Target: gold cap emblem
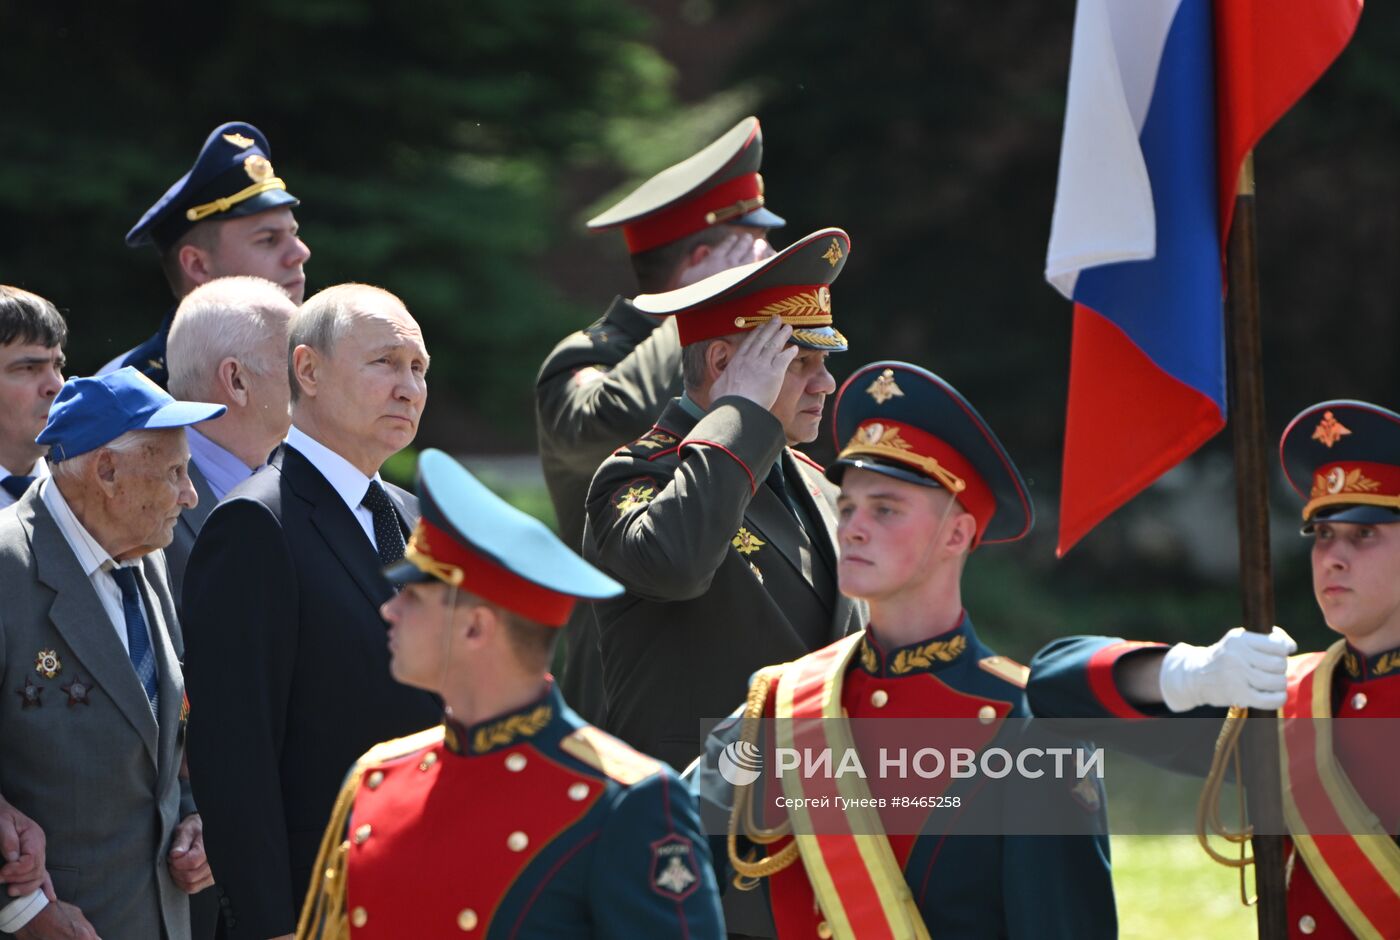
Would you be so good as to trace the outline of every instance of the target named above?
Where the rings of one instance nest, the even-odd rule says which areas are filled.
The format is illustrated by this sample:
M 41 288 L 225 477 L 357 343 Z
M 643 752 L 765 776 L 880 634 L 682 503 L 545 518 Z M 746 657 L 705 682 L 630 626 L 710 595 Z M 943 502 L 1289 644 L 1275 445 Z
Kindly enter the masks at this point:
M 822 257 L 834 268 L 840 262 L 844 255 L 837 238 L 833 238 L 829 247 Z
M 818 287 L 817 296 L 818 305 L 822 312 L 829 315 L 832 310 L 830 289 L 825 285 Z
M 256 142 L 253 139 L 237 133 L 230 133 L 221 135 L 223 139 L 232 145 L 241 149 L 245 149 L 251 146 Z
M 892 369 L 886 368 L 867 389 L 867 393 L 879 404 L 883 404 L 894 397 L 900 397 L 904 394 L 895 381 Z
M 1325 412 L 1323 417 L 1312 434 L 1312 439 L 1318 441 L 1330 449 L 1343 436 L 1353 433 L 1336 419 L 1330 410 Z
M 244 161 L 244 169 L 250 179 L 257 183 L 271 178 L 274 174 L 273 167 L 268 159 L 258 154 L 250 154 Z

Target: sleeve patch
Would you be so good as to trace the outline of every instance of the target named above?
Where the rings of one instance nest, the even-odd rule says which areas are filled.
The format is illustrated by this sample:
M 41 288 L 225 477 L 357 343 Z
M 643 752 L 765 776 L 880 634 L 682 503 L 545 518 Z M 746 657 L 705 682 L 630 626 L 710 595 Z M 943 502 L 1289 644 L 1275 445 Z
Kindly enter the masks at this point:
M 1030 668 L 1000 655 L 980 659 L 978 665 L 985 671 L 1018 688 L 1025 689 L 1030 673 Z
M 565 737 L 560 744 L 562 750 L 620 784 L 632 785 L 657 772 L 662 766 L 659 761 L 637 751 L 619 740 L 592 726 L 584 726 Z
M 613 494 L 611 502 L 618 511 L 619 515 L 623 515 L 637 508 L 644 506 L 653 500 L 662 487 L 658 480 L 643 477 L 631 480 L 619 487 Z
M 683 900 L 696 891 L 701 882 L 692 841 L 685 837 L 674 834 L 651 844 L 652 853 L 651 884 L 654 892 L 675 901 Z

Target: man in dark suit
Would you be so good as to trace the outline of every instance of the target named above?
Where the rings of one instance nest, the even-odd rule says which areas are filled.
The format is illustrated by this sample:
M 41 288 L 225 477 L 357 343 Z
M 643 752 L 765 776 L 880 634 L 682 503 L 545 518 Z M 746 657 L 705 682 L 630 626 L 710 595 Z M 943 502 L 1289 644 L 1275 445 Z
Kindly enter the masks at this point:
M 426 397 L 428 356 L 419 327 L 395 295 L 367 285 L 345 284 L 318 293 L 299 310 L 291 325 L 292 427 L 267 466 L 230 492 L 204 523 L 186 569 L 183 604 L 192 710 L 190 767 L 206 821 L 211 862 L 222 890 L 225 931 L 232 940 L 289 937 L 336 794 L 346 770 L 375 742 L 420 730 L 438 721 L 439 706 L 431 694 L 396 684 L 389 677 L 385 627 L 376 609 L 393 594 L 379 568 L 404 556 L 405 537 L 419 516 L 414 497 L 379 480 L 378 470 L 387 458 L 413 441 Z
M 216 402 L 228 407 L 222 417 L 187 430 L 191 455 L 189 476 L 200 499 L 197 505 L 182 512 L 171 544 L 165 551 L 177 606 L 189 555 L 203 522 L 228 492 L 259 469 L 286 435 L 290 425 L 287 344 L 289 323 L 297 308 L 278 285 L 257 277 L 221 277 L 195 289 L 182 301 L 168 340 L 169 391 L 177 399 Z
M 33 482 L 49 473 L 43 458 L 46 448 L 35 443 L 35 438 L 44 426 L 52 402 L 62 385 L 65 362 L 63 347 L 67 337 L 67 326 L 56 308 L 47 299 L 15 287 L 0 284 L 0 508 L 13 505 Z
M 184 471 L 189 458 L 183 427 L 221 415 L 222 405 L 176 401 L 132 368 L 104 376 L 70 380 L 56 398 L 38 442 L 48 447 L 52 476 L 28 488 L 16 504 L 0 513 L 0 696 L 0 813 L 10 804 L 46 835 L 45 888 L 14 899 L 0 884 L 0 931 L 26 938 L 189 939 L 188 895 L 211 883 L 201 838 L 201 822 L 181 772 L 187 708 L 180 662 L 182 644 L 160 548 L 169 542 L 179 512 L 196 498 Z M 34 886 L 6 871 L 4 880 Z
M 845 232 L 831 228 L 811 235 L 771 258 L 668 293 L 636 297 L 638 310 L 676 316 L 687 392 L 666 407 L 652 430 L 602 463 L 589 491 L 583 555 L 628 588 L 625 596 L 596 604 L 607 707 L 607 730 L 680 769 L 701 753 L 704 719 L 719 720 L 742 700 L 749 675 L 767 661 L 793 660 L 863 625 L 863 607 L 838 593 L 836 582 L 834 488 L 811 461 L 788 446 L 816 439 L 825 399 L 836 387 L 825 363 L 828 353 L 846 350 L 845 338 L 831 326 L 830 284 L 840 272 L 850 246 Z

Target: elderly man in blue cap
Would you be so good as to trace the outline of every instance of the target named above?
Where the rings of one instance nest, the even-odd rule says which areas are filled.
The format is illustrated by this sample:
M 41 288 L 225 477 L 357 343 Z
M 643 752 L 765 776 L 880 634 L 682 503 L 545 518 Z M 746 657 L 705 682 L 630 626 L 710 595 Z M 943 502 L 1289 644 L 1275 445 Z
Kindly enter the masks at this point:
M 98 378 L 71 379 L 60 390 L 36 443 L 49 446 L 50 477 L 29 488 L 13 507 L 0 514 L 0 579 L 5 599 L 0 628 L 0 816 L 25 834 L 25 850 L 7 866 L 0 932 L 25 937 L 101 937 L 105 940 L 188 940 L 190 933 L 187 896 L 213 882 L 202 845 L 202 823 L 180 772 L 188 707 L 180 664 L 183 648 L 160 549 L 170 542 L 180 511 L 198 500 L 186 472 L 189 453 L 183 428 L 221 416 L 224 405 L 176 401 L 133 368 L 125 368 Z
M 280 286 L 298 306 L 305 294 L 304 264 L 311 252 L 298 236 L 298 224 L 291 210 L 300 204 L 274 170 L 268 140 L 255 126 L 241 122 L 228 122 L 214 129 L 206 140 L 193 166 L 162 195 L 125 237 L 128 247 L 154 246 L 161 255 L 163 269 L 177 302 L 197 287 L 219 277 L 245 275 L 265 278 Z M 172 305 L 155 335 L 102 367 L 104 373 L 122 366 L 133 366 L 164 388 L 167 383 L 166 340 L 178 307 Z
M 394 678 L 440 695 L 447 711 L 441 724 L 424 732 L 378 745 L 359 759 L 343 787 L 322 843 L 297 938 L 553 937 L 681 937 L 716 940 L 723 935 L 717 888 L 693 798 L 671 769 L 584 722 L 566 705 L 547 671 L 556 639 L 577 604 L 621 594 L 622 586 L 578 557 L 541 523 L 507 504 L 443 452 L 428 449 L 419 463 L 421 514 L 404 557 L 384 572 L 403 588 L 382 606 Z

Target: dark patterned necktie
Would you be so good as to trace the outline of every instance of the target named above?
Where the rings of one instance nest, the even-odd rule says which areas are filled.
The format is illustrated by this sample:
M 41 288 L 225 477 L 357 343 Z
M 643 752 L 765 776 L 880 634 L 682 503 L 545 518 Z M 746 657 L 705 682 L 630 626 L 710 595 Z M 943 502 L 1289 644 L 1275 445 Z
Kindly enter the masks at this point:
M 803 526 L 803 516 L 799 509 L 788 488 L 784 477 L 780 458 L 773 466 L 766 480 L 767 485 L 773 490 L 783 504 L 798 522 L 799 526 Z
M 158 716 L 159 700 L 156 668 L 136 576 L 136 567 L 115 567 L 110 572 L 121 591 L 123 612 L 128 641 L 128 651 L 135 672 L 144 689 L 153 714 Z
M 361 504 L 371 512 L 376 545 L 381 564 L 386 566 L 401 560 L 405 553 L 405 544 L 398 516 L 390 499 L 379 482 L 372 479 Z
M 34 476 L 10 475 L 0 481 L 0 485 L 16 502 L 21 498 L 35 478 Z

